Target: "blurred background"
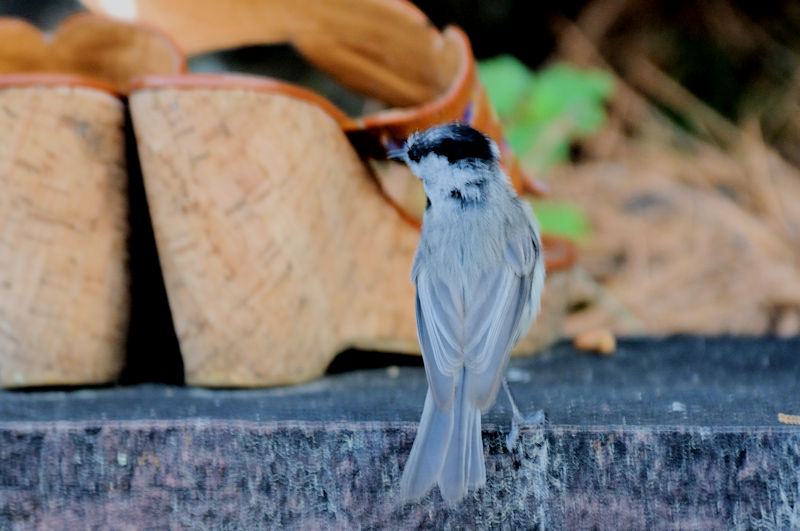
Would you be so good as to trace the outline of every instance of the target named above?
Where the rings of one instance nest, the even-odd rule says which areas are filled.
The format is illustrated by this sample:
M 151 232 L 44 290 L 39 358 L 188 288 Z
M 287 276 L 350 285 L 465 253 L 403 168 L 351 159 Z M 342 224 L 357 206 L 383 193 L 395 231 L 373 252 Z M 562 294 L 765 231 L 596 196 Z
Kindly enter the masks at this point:
M 792 1 L 735 2 L 728 0 L 657 2 L 614 0 L 532 2 L 505 0 L 489 2 L 447 0 L 415 2 L 439 26 L 458 24 L 470 35 L 483 82 L 506 127 L 508 138 L 531 175 L 548 185 L 550 197 L 533 203 L 545 231 L 569 237 L 578 243 L 580 259 L 573 278 L 563 333 L 567 337 L 588 329 L 606 328 L 624 335 L 688 333 L 797 335 L 800 331 L 800 3 Z M 190 70 L 250 72 L 281 78 L 315 88 L 353 116 L 375 107 L 311 67 L 288 46 L 253 47 L 191 58 Z M 65 15 L 82 10 L 75 0 L 0 0 L 0 14 L 23 17 L 44 28 L 54 28 Z M 165 304 L 167 324 L 152 343 L 177 348 Z M 179 359 L 172 373 L 180 373 Z

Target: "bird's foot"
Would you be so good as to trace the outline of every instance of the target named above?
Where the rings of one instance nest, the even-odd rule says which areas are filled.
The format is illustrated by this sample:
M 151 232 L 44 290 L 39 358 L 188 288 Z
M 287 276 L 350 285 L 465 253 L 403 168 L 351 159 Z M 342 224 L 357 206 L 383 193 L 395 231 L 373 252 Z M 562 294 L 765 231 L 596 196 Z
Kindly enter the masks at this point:
M 517 405 L 507 381 L 504 377 L 502 383 L 507 395 L 512 412 L 512 420 L 511 429 L 506 441 L 506 446 L 509 452 L 513 452 L 519 437 L 519 425 L 532 426 L 539 426 L 545 424 L 545 415 L 543 410 L 538 410 L 529 415 L 523 415 Z
M 545 424 L 545 416 L 544 411 L 540 409 L 532 413 L 533 414 L 523 416 L 517 411 L 512 416 L 511 429 L 506 439 L 506 446 L 509 452 L 513 452 L 517 444 L 519 437 L 519 430 L 520 426 L 540 426 Z

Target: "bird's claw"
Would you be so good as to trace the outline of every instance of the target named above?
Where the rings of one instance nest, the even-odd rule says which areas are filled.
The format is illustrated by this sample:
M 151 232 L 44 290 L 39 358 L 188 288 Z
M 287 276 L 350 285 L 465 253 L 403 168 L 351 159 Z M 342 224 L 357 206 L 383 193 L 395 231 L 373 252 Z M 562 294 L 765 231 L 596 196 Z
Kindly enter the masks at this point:
M 540 426 L 545 424 L 545 416 L 544 411 L 540 409 L 530 415 L 524 416 L 518 414 L 512 415 L 512 422 L 510 431 L 506 439 L 506 446 L 509 452 L 513 452 L 517 444 L 519 437 L 519 429 L 520 425 L 529 426 Z

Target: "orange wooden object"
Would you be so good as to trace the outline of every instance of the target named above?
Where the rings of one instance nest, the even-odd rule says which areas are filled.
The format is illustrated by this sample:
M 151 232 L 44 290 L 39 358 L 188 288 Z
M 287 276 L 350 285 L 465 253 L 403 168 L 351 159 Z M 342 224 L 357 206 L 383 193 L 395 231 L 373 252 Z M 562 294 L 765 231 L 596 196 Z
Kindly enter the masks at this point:
M 160 258 L 184 362 L 187 383 L 210 386 L 256 386 L 294 383 L 320 376 L 337 353 L 348 347 L 418 353 L 414 312 L 414 290 L 408 276 L 419 233 L 389 205 L 340 126 L 338 111 L 298 87 L 255 77 L 190 75 L 145 79 L 129 98 Z M 554 327 L 535 327 L 520 344 L 528 352 L 552 340 Z M 542 320 L 551 324 L 563 314 L 563 299 L 557 296 L 546 299 Z M 566 261 L 572 248 L 550 240 L 547 247 Z M 551 285 L 560 291 L 565 278 L 551 273 Z
M 386 103 L 389 109 L 341 121 L 341 126 L 351 134 L 361 132 L 373 136 L 387 148 L 402 142 L 413 131 L 448 121 L 465 121 L 490 136 L 499 144 L 505 167 L 518 191 L 527 190 L 537 195 L 545 194 L 545 188 L 523 172 L 514 154 L 504 140 L 500 123 L 477 76 L 469 38 L 459 29 L 451 26 L 440 32 L 413 4 L 404 0 L 297 0 L 290 2 L 275 0 L 230 0 L 224 3 L 213 0 L 129 0 L 115 4 L 93 0 L 81 0 L 90 10 L 153 24 L 169 33 L 188 54 L 255 44 L 291 43 L 313 64 L 353 90 Z M 415 201 L 420 195 L 420 184 L 409 172 L 395 168 L 388 164 L 374 167 L 383 185 L 384 171 L 392 171 L 393 185 L 387 187 L 394 204 L 413 217 L 419 209 Z
M 68 19 L 49 40 L 27 23 L 14 19 L 0 19 L 0 387 L 107 383 L 116 379 L 123 365 L 130 299 L 128 281 L 126 239 L 128 235 L 125 109 L 118 95 L 126 90 L 132 75 L 183 71 L 182 55 L 164 36 L 153 31 L 86 15 Z
M 174 43 L 162 32 L 135 24 L 119 22 L 103 17 L 86 14 L 78 14 L 68 18 L 48 37 L 41 33 L 37 28 L 22 20 L 13 18 L 0 18 L 0 75 L 15 75 L 14 84 L 36 84 L 42 78 L 32 77 L 25 83 L 25 77 L 34 74 L 60 74 L 72 76 L 73 80 L 67 84 L 75 84 L 78 78 L 86 78 L 81 84 L 89 84 L 105 89 L 112 87 L 117 93 L 127 93 L 131 80 L 142 75 L 162 73 L 167 74 L 185 71 L 185 59 Z M 11 84 L 11 80 L 5 79 L 4 85 Z

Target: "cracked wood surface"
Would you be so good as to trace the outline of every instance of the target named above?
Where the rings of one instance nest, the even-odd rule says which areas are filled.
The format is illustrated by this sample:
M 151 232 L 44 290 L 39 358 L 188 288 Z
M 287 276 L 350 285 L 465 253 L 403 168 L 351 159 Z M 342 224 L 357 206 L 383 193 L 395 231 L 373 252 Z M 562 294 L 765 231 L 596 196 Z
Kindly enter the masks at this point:
M 123 362 L 129 299 L 125 241 L 128 234 L 123 106 L 116 98 L 94 89 L 59 87 L 29 87 L 0 89 L 0 386 L 25 386 L 103 383 L 115 380 Z

